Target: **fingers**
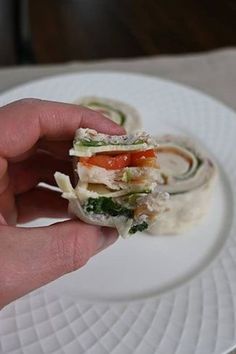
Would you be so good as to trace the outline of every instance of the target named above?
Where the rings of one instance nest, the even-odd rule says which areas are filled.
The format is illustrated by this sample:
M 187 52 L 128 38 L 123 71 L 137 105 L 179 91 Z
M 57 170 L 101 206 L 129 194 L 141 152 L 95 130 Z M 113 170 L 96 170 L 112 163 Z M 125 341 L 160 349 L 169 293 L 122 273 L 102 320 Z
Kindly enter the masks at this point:
M 33 147 L 22 154 L 16 156 L 8 159 L 8 161 L 13 162 L 20 162 L 25 160 L 31 157 L 37 153 L 43 152 L 49 154 L 54 157 L 63 160 L 71 160 L 71 158 L 69 155 L 69 151 L 73 144 L 73 140 L 65 141 L 52 141 L 45 139 L 40 139 Z
M 65 218 L 69 216 L 67 211 L 68 207 L 68 201 L 61 197 L 60 193 L 45 188 L 39 187 L 19 195 L 16 198 L 16 205 L 18 212 L 18 223 L 25 223 L 38 218 L 42 217 L 61 218 Z
M 1 242 L 0 257 L 0 283 L 1 287 L 0 302 L 0 306 L 3 306 L 17 298 L 65 274 L 81 267 L 86 264 L 89 258 L 113 243 L 117 238 L 117 233 L 113 229 L 96 227 L 91 225 L 87 225 L 78 221 L 66 221 L 68 222 L 58 223 L 48 227 L 36 228 L 16 228 L 5 226 L 0 226 L 0 238 Z
M 39 143 L 39 147 L 40 151 L 46 152 L 55 157 L 62 160 L 67 160 L 71 161 L 71 156 L 69 156 L 69 151 L 73 144 L 72 140 L 70 141 L 50 141 L 45 139 L 41 139 L 41 140 Z
M 104 133 L 115 134 L 120 134 L 124 133 L 124 129 L 99 113 L 80 106 L 76 105 L 46 101 L 35 99 L 23 99 L 4 106 L 0 108 L 0 129 L 3 133 L 0 142 L 0 155 L 7 158 L 14 158 L 30 150 L 40 138 L 45 138 L 49 140 L 72 140 L 76 129 L 80 127 L 92 128 Z
M 30 189 L 34 187 L 40 182 L 44 182 L 55 186 L 54 172 L 59 171 L 68 175 L 73 179 L 73 172 L 72 165 L 71 161 L 63 161 L 55 159 L 47 154 L 43 153 L 39 153 L 27 160 L 21 162 L 9 164 L 9 176 L 12 187 L 15 194 L 23 193 Z

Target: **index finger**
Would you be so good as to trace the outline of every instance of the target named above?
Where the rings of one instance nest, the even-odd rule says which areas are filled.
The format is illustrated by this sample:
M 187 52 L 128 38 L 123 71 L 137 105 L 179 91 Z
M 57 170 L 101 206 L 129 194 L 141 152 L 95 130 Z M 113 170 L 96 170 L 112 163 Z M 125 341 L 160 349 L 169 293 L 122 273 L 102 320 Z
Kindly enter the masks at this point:
M 79 127 L 86 128 L 90 128 L 106 134 L 124 134 L 124 129 L 109 119 L 99 113 L 77 105 L 62 103 L 48 101 L 36 99 L 24 99 L 9 104 L 0 108 L 0 130 L 2 133 L 0 143 L 0 156 L 7 158 L 11 158 L 23 154 L 32 148 L 40 138 L 45 138 L 51 140 L 69 140 L 73 139 L 75 132 Z

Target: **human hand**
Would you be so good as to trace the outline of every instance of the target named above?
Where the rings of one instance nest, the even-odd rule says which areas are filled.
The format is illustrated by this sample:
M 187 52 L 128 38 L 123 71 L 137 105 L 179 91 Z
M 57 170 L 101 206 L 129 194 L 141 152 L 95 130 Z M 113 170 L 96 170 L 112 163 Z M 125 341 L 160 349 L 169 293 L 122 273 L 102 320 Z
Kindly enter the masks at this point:
M 117 234 L 115 230 L 104 227 L 98 227 L 71 220 L 61 222 L 45 227 L 30 228 L 16 227 L 16 223 L 21 223 L 41 217 L 67 217 L 67 201 L 62 199 L 59 193 L 36 185 L 40 182 L 45 182 L 54 186 L 54 171 L 60 171 L 72 176 L 72 165 L 68 155 L 68 151 L 76 129 L 80 127 L 86 127 L 110 134 L 120 134 L 124 133 L 123 129 L 110 120 L 95 112 L 78 106 L 32 99 L 23 99 L 0 108 L 0 129 L 1 133 L 0 148 L 0 308 L 17 298 L 65 274 L 81 267 L 87 262 L 89 258 L 105 248 L 116 240 Z

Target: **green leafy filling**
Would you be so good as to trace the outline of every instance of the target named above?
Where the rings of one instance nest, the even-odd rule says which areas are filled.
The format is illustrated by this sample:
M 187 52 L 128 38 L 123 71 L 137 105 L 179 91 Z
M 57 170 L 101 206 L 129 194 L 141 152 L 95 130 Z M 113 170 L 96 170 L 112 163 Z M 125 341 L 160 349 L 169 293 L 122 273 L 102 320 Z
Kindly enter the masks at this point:
M 112 198 L 102 197 L 97 198 L 93 198 L 89 197 L 87 201 L 85 207 L 86 212 L 91 212 L 97 214 L 103 214 L 111 216 L 124 216 L 128 218 L 133 218 L 133 210 L 127 208 L 122 206 L 122 205 L 113 201 Z M 143 223 L 133 225 L 130 229 L 129 232 L 130 234 L 134 234 L 139 231 L 141 232 L 147 229 L 148 225 L 146 221 L 142 222 Z
M 141 232 L 147 229 L 148 227 L 147 221 L 146 223 L 145 221 L 140 224 L 137 224 L 132 226 L 129 231 L 130 234 L 133 234 L 139 231 Z
M 104 146 L 108 144 L 104 141 L 98 141 L 87 139 L 80 139 L 82 140 L 76 141 L 75 139 L 74 144 L 78 146 L 94 147 L 99 146 Z
M 90 147 L 105 146 L 114 145 L 112 146 L 127 145 L 135 145 L 144 144 L 145 142 L 145 141 L 140 139 L 136 141 L 131 144 L 127 144 L 119 142 L 113 141 L 109 142 L 105 141 L 99 141 L 88 139 L 82 139 L 80 140 L 74 140 L 74 145 L 84 147 Z
M 122 205 L 113 201 L 112 198 L 105 197 L 93 198 L 89 197 L 87 201 L 85 207 L 85 208 L 87 212 L 92 212 L 96 214 L 103 214 L 111 216 L 124 216 L 128 218 L 133 218 L 133 210 L 127 208 L 122 206 Z
M 129 193 L 123 197 L 123 201 L 131 206 L 135 207 L 136 203 L 137 203 L 137 199 L 142 197 L 152 192 L 150 191 L 152 190 L 147 189 L 145 190 L 134 192 Z
M 127 183 L 131 182 L 132 178 L 133 178 L 132 173 L 128 168 L 123 174 L 122 179 L 123 182 Z

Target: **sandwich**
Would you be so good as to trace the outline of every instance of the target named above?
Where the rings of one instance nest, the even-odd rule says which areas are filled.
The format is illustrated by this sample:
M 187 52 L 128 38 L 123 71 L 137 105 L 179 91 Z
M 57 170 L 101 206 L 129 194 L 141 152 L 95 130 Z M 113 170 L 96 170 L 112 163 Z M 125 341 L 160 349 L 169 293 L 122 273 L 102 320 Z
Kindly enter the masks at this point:
M 168 197 L 167 193 L 159 192 L 158 186 L 161 182 L 160 170 L 157 160 L 157 143 L 147 134 L 142 132 L 138 132 L 129 135 L 113 136 L 102 134 L 90 129 L 78 129 L 70 153 L 73 157 L 76 180 L 75 188 L 73 187 L 69 177 L 59 172 L 55 172 L 55 178 L 58 185 L 62 192 L 62 197 L 69 199 L 69 210 L 80 219 L 87 223 L 104 226 L 116 227 L 120 235 L 124 237 L 134 234 L 138 231 L 142 231 L 146 230 L 158 219 L 158 215 L 163 212 L 165 202 Z
M 204 150 L 191 140 L 185 137 L 169 135 L 156 138 L 159 144 L 158 149 L 158 154 L 161 168 L 160 173 L 162 180 L 158 190 L 168 193 L 170 197 L 166 204 L 166 210 L 155 224 L 148 230 L 152 235 L 168 234 L 176 234 L 181 233 L 190 229 L 199 222 L 206 215 L 211 203 L 211 197 L 217 171 L 216 165 Z

